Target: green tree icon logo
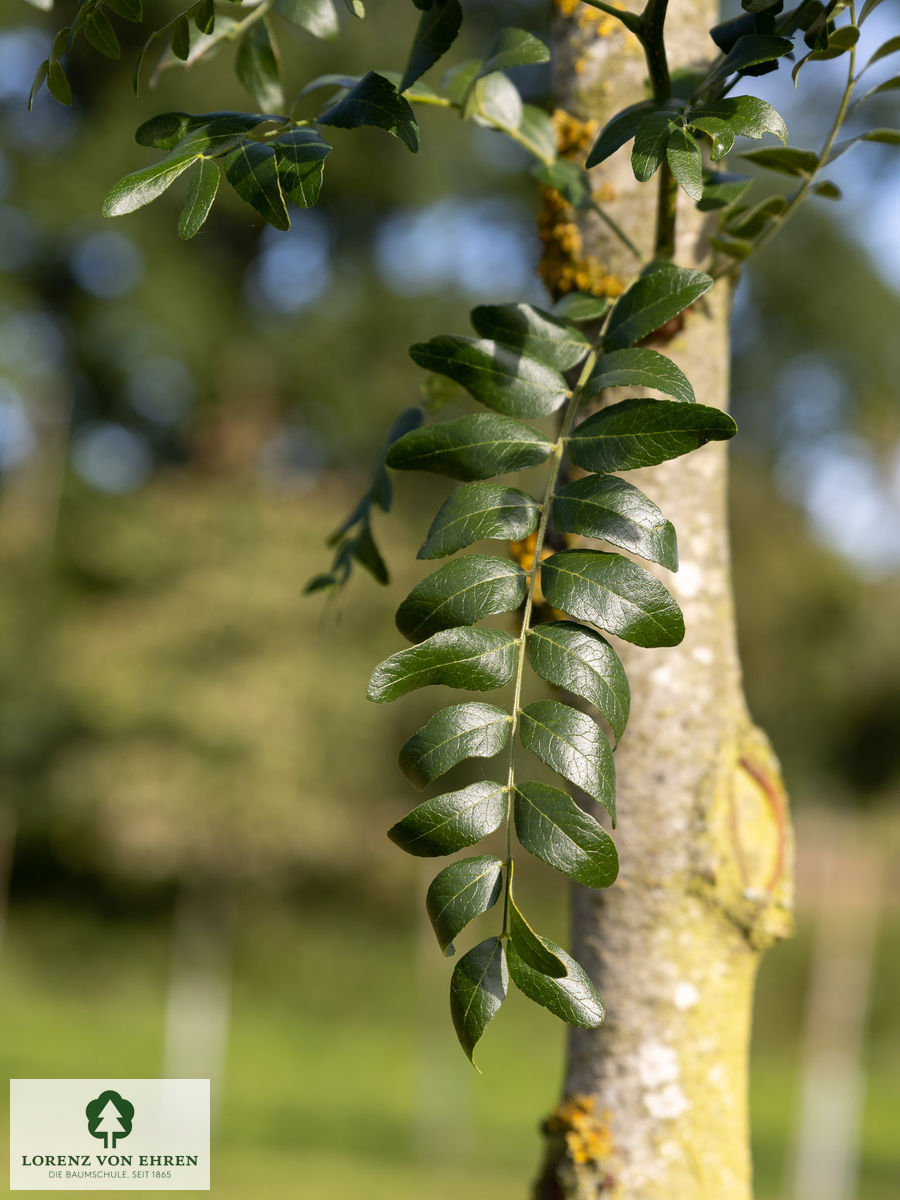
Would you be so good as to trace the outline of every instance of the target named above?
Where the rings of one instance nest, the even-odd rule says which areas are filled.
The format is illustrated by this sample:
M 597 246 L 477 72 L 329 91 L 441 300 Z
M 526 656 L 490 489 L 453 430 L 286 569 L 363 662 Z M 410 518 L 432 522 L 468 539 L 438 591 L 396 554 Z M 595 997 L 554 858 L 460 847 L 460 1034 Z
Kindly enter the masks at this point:
M 91 1135 L 104 1140 L 104 1149 L 115 1149 L 117 1141 L 131 1134 L 134 1106 L 115 1091 L 107 1090 L 87 1104 L 85 1111 L 88 1121 L 88 1129 Z

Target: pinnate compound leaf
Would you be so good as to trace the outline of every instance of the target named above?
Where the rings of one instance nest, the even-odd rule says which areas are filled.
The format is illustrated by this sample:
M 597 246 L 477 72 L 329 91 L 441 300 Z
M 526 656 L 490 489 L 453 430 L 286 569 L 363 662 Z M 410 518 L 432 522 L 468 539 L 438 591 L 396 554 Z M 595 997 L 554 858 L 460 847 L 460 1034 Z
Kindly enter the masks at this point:
M 427 538 L 416 556 L 422 559 L 443 557 L 483 539 L 523 540 L 537 527 L 541 508 L 531 496 L 520 490 L 493 484 L 475 482 L 458 487 L 443 504 L 429 530 Z
M 702 178 L 703 166 L 701 150 L 696 140 L 690 132 L 678 125 L 670 134 L 666 147 L 666 157 L 673 176 L 685 193 L 697 202 L 703 197 L 703 182 Z
M 531 666 L 542 679 L 588 701 L 607 720 L 617 741 L 622 736 L 628 720 L 630 705 L 630 691 L 624 668 L 617 654 L 606 640 L 595 631 L 573 622 L 544 622 L 533 627 L 528 634 L 527 651 Z
M 235 62 L 235 70 L 241 83 L 257 104 L 262 112 L 278 112 L 284 107 L 284 96 L 277 57 L 268 22 L 263 19 L 251 25 L 239 42 Z
M 580 424 L 569 437 L 569 452 L 575 465 L 589 471 L 603 472 L 628 470 L 655 465 L 693 450 L 712 440 L 727 440 L 736 434 L 737 427 L 730 416 L 718 409 L 697 404 L 691 405 L 673 401 L 645 399 L 629 399 L 603 409 Z
M 426 470 L 466 481 L 479 480 L 538 465 L 546 460 L 553 446 L 536 430 L 511 418 L 496 414 L 474 414 L 410 432 L 396 442 L 389 451 L 386 459 L 388 467 L 404 470 Z
M 541 700 L 528 705 L 520 712 L 519 735 L 522 744 L 548 766 L 604 806 L 615 823 L 615 770 L 612 752 L 604 734 L 589 716 L 570 706 L 551 700 Z
M 328 40 L 335 38 L 339 31 L 338 15 L 332 0 L 276 0 L 275 9 L 279 15 L 319 39 Z
M 657 101 L 645 99 L 620 111 L 603 128 L 586 161 L 586 167 L 590 168 L 601 163 L 623 145 L 634 137 L 641 122 L 651 112 L 661 111 L 664 107 Z
M 518 839 L 529 852 L 577 882 L 596 888 L 608 887 L 614 882 L 618 871 L 618 857 L 612 840 L 595 819 L 581 809 L 568 794 L 548 785 L 536 782 L 525 782 L 517 786 L 514 801 L 514 820 Z
M 377 702 L 389 702 L 419 687 L 436 684 L 476 691 L 486 691 L 505 686 L 515 675 L 517 656 L 517 642 L 511 635 L 500 631 L 473 628 L 443 630 L 420 644 L 392 655 L 377 667 L 370 680 L 367 690 L 368 699 Z
M 691 384 L 679 367 L 669 357 L 649 348 L 630 348 L 611 352 L 600 358 L 587 384 L 586 395 L 590 396 L 606 388 L 629 386 L 636 386 L 656 390 L 680 402 L 693 403 L 695 398 Z
M 607 541 L 675 572 L 678 566 L 677 538 L 674 527 L 655 504 L 637 488 L 617 476 L 604 474 L 591 474 L 564 486 L 557 492 L 553 502 L 553 519 L 556 530 Z
M 509 905 L 510 909 L 510 941 L 516 948 L 519 957 L 534 970 L 546 976 L 560 978 L 566 975 L 567 970 L 560 958 L 548 949 L 543 939 L 536 934 L 523 915 L 510 891 Z
M 442 951 L 446 951 L 461 931 L 476 917 L 487 911 L 495 904 L 501 893 L 502 860 L 494 856 L 488 855 L 461 859 L 444 868 L 433 880 L 426 893 L 426 909 Z
M 499 783 L 482 780 L 460 790 L 425 800 L 388 831 L 388 837 L 403 850 L 418 857 L 434 857 L 453 853 L 477 842 L 497 829 L 507 816 L 507 788 Z
M 384 130 L 401 140 L 413 153 L 419 149 L 418 127 L 413 110 L 407 100 L 401 96 L 390 81 L 372 70 L 364 76 L 334 104 L 318 117 L 319 123 L 344 128 L 354 128 L 362 126 L 373 126 Z
M 710 276 L 699 270 L 677 267 L 669 262 L 658 262 L 652 264 L 618 300 L 612 310 L 603 340 L 604 349 L 610 351 L 629 347 L 653 333 L 696 301 L 712 287 L 713 281 Z
M 474 1050 L 489 1023 L 499 1009 L 508 989 L 508 973 L 505 948 L 499 938 L 491 937 L 468 952 L 457 962 L 451 978 L 450 991 L 451 1016 L 459 1041 L 468 1058 L 474 1066 Z
M 524 601 L 527 589 L 527 576 L 518 564 L 500 557 L 472 554 L 449 562 L 431 573 L 413 589 L 399 607 L 396 616 L 397 627 L 409 640 L 417 642 L 441 630 L 474 624 L 486 616 L 513 611 Z
M 582 361 L 590 348 L 590 343 L 581 332 L 550 314 L 526 304 L 509 304 L 496 306 L 477 306 L 471 313 L 472 326 L 480 336 L 536 361 L 558 373 L 570 370 Z
M 192 238 L 199 230 L 206 220 L 215 198 L 220 180 L 220 170 L 214 160 L 207 158 L 200 158 L 197 169 L 192 175 L 187 199 L 179 219 L 178 228 L 178 236 L 185 240 Z
M 103 206 L 103 215 L 107 217 L 120 216 L 134 211 L 158 198 L 199 156 L 192 152 L 176 152 L 160 162 L 124 177 L 108 193 Z
M 481 702 L 470 702 L 445 707 L 438 712 L 403 745 L 399 757 L 400 768 L 411 782 L 420 789 L 441 776 L 460 762 L 471 757 L 488 758 L 498 754 L 508 742 L 512 719 L 508 713 L 493 705 Z
M 268 143 L 275 152 L 278 175 L 283 194 L 300 208 L 310 207 L 317 201 L 322 182 L 324 160 L 332 148 L 315 131 L 305 128 L 298 128 L 281 135 Z
M 422 12 L 406 67 L 399 85 L 399 91 L 404 92 L 444 55 L 456 39 L 463 19 L 463 13 L 459 0 L 436 0 L 433 4 Z
M 540 943 L 566 967 L 566 975 L 560 978 L 552 978 L 526 962 L 514 940 L 508 949 L 508 970 L 514 985 L 525 995 L 565 1022 L 586 1029 L 598 1028 L 604 1018 L 604 1008 L 596 988 L 581 966 L 560 947 L 549 939 L 541 937 Z
M 240 197 L 276 228 L 286 230 L 291 226 L 279 180 L 276 152 L 272 146 L 247 140 L 229 152 L 224 160 L 225 175 L 231 185 Z
M 678 645 L 684 638 L 684 619 L 678 604 L 661 583 L 641 567 L 621 555 L 591 550 L 567 550 L 553 555 L 542 564 L 541 575 L 544 595 L 550 604 L 576 618 L 590 622 L 636 645 L 646 647 L 664 647 Z
M 413 344 L 408 353 L 419 366 L 452 379 L 466 389 L 474 398 L 488 407 L 512 417 L 535 417 L 547 415 L 555 411 L 564 403 L 568 393 L 567 383 L 558 372 L 536 360 L 491 340 L 479 340 L 451 335 L 439 335 L 424 343 Z

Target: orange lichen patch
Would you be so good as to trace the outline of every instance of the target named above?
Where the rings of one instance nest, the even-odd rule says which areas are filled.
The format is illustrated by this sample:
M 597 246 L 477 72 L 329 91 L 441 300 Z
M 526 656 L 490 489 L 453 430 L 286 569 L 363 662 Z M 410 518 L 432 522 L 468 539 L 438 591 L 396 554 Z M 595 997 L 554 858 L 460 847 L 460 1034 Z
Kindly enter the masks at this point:
M 553 111 L 552 120 L 556 135 L 558 153 L 562 157 L 573 158 L 586 153 L 595 140 L 600 128 L 599 122 L 595 119 L 583 121 L 564 109 L 558 107 Z
M 575 291 L 615 298 L 625 289 L 619 277 L 606 271 L 598 261 L 584 254 L 582 235 L 574 219 L 574 211 L 560 193 L 553 189 L 542 187 L 539 194 L 538 231 L 542 246 L 539 272 L 550 293 L 556 297 Z
M 576 1095 L 562 1102 L 550 1115 L 544 1125 L 545 1132 L 563 1134 L 568 1157 L 576 1164 L 607 1164 L 612 1152 L 612 1137 L 608 1122 L 609 1114 L 605 1113 L 600 1117 L 595 1113 L 596 1103 L 594 1096 Z
M 601 37 L 608 37 L 618 26 L 618 22 L 614 17 L 599 10 L 582 5 L 579 0 L 554 0 L 554 4 L 557 10 L 563 17 L 576 18 L 579 27 L 587 29 L 593 27 L 597 35 Z
M 532 533 L 528 538 L 518 541 L 510 542 L 509 546 L 512 559 L 526 572 L 530 572 L 534 565 L 537 542 L 537 533 Z M 544 604 L 544 599 L 540 586 L 540 579 L 539 574 L 534 581 L 534 605 L 539 606 Z M 555 551 L 552 547 L 545 545 L 542 549 L 540 557 L 541 561 L 547 560 Z

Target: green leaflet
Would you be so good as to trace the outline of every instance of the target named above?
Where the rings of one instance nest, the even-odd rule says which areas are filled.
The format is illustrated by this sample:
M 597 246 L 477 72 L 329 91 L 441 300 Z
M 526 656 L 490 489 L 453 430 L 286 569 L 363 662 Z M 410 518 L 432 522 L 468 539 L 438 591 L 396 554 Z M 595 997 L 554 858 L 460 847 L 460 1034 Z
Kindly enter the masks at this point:
M 388 837 L 403 850 L 415 856 L 431 857 L 449 854 L 473 844 L 497 829 L 507 816 L 507 790 L 505 786 L 491 781 L 479 781 L 466 788 L 425 800 L 388 831 Z
M 766 147 L 742 152 L 740 157 L 756 165 L 771 171 L 796 177 L 810 177 L 818 168 L 818 155 L 815 151 L 785 146 Z
M 643 118 L 650 113 L 667 107 L 654 100 L 645 100 L 632 105 L 621 111 L 612 118 L 602 130 L 586 161 L 586 167 L 590 168 L 602 162 L 623 145 L 634 137 Z
M 284 230 L 291 227 L 278 176 L 276 152 L 272 147 L 258 142 L 244 142 L 225 155 L 224 166 L 226 177 L 239 196 L 275 227 Z
M 493 127 L 510 134 L 517 132 L 524 114 L 524 108 L 520 93 L 513 82 L 503 73 L 494 73 L 477 77 L 466 97 L 463 112 L 465 118 L 474 120 L 477 124 Z
M 687 116 L 687 122 L 691 127 L 707 134 L 713 139 L 712 158 L 717 160 L 723 157 L 731 148 L 737 135 L 760 139 L 766 131 L 775 134 L 783 143 L 787 142 L 788 132 L 784 120 L 776 110 L 766 102 L 754 97 L 742 96 L 738 97 L 726 97 L 691 109 Z
M 396 616 L 397 628 L 412 641 L 419 641 L 441 630 L 474 624 L 485 616 L 512 611 L 525 600 L 527 576 L 522 568 L 508 559 L 473 554 L 449 562 L 430 574 L 413 589 L 399 607 Z
M 187 201 L 179 219 L 178 234 L 182 239 L 188 239 L 194 236 L 205 222 L 215 198 L 220 180 L 220 171 L 214 160 L 206 158 L 200 158 L 197 169 L 192 176 Z
M 576 709 L 552 700 L 542 700 L 530 704 L 520 711 L 519 736 L 523 745 L 552 769 L 603 805 L 615 821 L 615 770 L 611 748 L 603 733 L 590 717 Z
M 501 893 L 501 879 L 503 860 L 489 855 L 461 859 L 444 868 L 433 880 L 426 893 L 426 909 L 442 951 L 446 952 L 459 933 L 476 917 L 487 911 L 495 904 Z
M 436 684 L 476 691 L 487 691 L 503 686 L 513 678 L 516 668 L 516 638 L 500 631 L 471 628 L 443 630 L 417 646 L 399 652 L 389 657 L 375 669 L 367 689 L 367 698 L 376 702 L 391 701 L 419 687 Z
M 141 145 L 169 150 L 178 149 L 189 149 L 204 153 L 222 150 L 233 140 L 238 139 L 260 124 L 260 115 L 226 111 L 195 115 L 179 111 L 157 114 L 138 127 L 134 139 Z
M 576 323 L 583 323 L 595 320 L 604 314 L 610 308 L 610 301 L 608 297 L 579 292 L 573 292 L 563 296 L 553 305 L 553 315 L 557 316 Z
M 561 948 L 549 939 L 540 937 L 541 944 L 565 966 L 567 974 L 560 978 L 553 978 L 537 970 L 526 960 L 514 940 L 508 949 L 508 970 L 513 982 L 521 992 L 565 1022 L 583 1028 L 591 1029 L 599 1026 L 604 1018 L 604 1008 L 598 992 L 582 967 Z
M 675 530 L 656 505 L 637 488 L 616 475 L 587 475 L 563 487 L 556 493 L 553 503 L 553 520 L 557 530 L 591 538 L 602 539 L 674 571 L 678 566 L 677 540 Z
M 404 744 L 399 755 L 399 765 L 406 776 L 417 787 L 421 789 L 465 759 L 472 757 L 492 757 L 501 751 L 508 742 L 512 719 L 509 713 L 493 705 L 482 702 L 470 702 L 445 707 L 438 712 Z
M 635 134 L 631 160 L 633 173 L 638 181 L 645 182 L 652 177 L 666 157 L 666 147 L 671 134 L 680 127 L 681 116 L 671 111 L 656 111 L 643 116 L 638 125 Z
M 253 23 L 240 40 L 235 60 L 235 70 L 241 83 L 257 104 L 261 112 L 280 112 L 284 106 L 284 96 L 277 57 L 268 22 L 264 20 Z
M 463 13 L 459 0 L 436 0 L 433 4 L 422 12 L 408 60 L 398 90 L 403 93 L 446 53 L 457 37 L 463 18 Z
M 649 348 L 631 348 L 613 351 L 601 357 L 587 384 L 586 395 L 590 396 L 606 388 L 629 386 L 637 386 L 655 390 L 682 402 L 693 403 L 695 398 L 692 386 L 680 368 L 669 357 Z
M 684 623 L 681 611 L 675 600 L 657 579 L 636 564 L 620 555 L 591 550 L 570 550 L 553 555 L 542 564 L 542 588 L 547 601 L 556 608 L 582 620 L 588 621 L 638 646 L 659 647 L 678 645 L 684 637 Z
M 577 882 L 597 888 L 610 886 L 615 880 L 618 870 L 618 860 L 613 842 L 596 820 L 578 806 L 567 793 L 536 781 L 517 785 L 514 802 L 514 818 L 517 835 L 522 845 L 533 854 Z
M 158 163 L 128 175 L 115 184 L 108 194 L 103 205 L 103 215 L 107 217 L 119 216 L 132 212 L 156 199 L 200 156 L 196 152 L 175 152 Z
M 339 31 L 338 17 L 332 0 L 276 0 L 275 10 L 287 20 L 320 39 L 334 39 Z
M 452 379 L 468 390 L 473 397 L 490 408 L 512 417 L 534 417 L 547 415 L 557 410 L 569 395 L 566 382 L 558 372 L 543 364 L 490 340 L 478 340 L 450 335 L 438 335 L 427 342 L 413 345 L 408 353 L 419 366 Z
M 496 36 L 480 69 L 479 75 L 485 75 L 518 67 L 549 61 L 550 51 L 544 42 L 527 31 L 513 27 L 501 30 Z
M 477 333 L 483 337 L 537 361 L 556 372 L 564 372 L 578 365 L 585 358 L 591 344 L 578 330 L 546 312 L 526 304 L 509 304 L 497 306 L 479 306 L 471 311 L 471 322 Z
M 474 1050 L 490 1021 L 499 1009 L 508 989 L 508 974 L 505 949 L 499 938 L 491 937 L 468 952 L 457 962 L 451 978 L 450 993 L 451 1017 L 460 1042 L 467 1056 L 474 1065 Z
M 750 186 L 751 181 L 748 177 L 710 171 L 705 173 L 705 184 L 702 198 L 698 205 L 698 211 L 713 211 L 725 208 L 737 202 Z
M 518 954 L 533 970 L 557 979 L 566 975 L 566 968 L 561 959 L 547 949 L 543 941 L 533 930 L 519 909 L 513 896 L 510 883 L 509 909 L 510 921 L 510 942 L 516 947 Z
M 539 160 L 539 166 L 547 166 L 553 163 L 556 155 L 556 134 L 551 118 L 545 110 L 534 105 L 524 103 L 518 129 L 512 138 Z
M 612 310 L 603 340 L 604 350 L 609 351 L 628 347 L 655 332 L 702 296 L 711 288 L 713 280 L 702 271 L 677 267 L 667 262 L 654 262 L 619 299 Z
M 332 147 L 311 129 L 292 129 L 269 142 L 275 153 L 279 181 L 284 195 L 299 207 L 308 208 L 316 202 L 322 184 L 323 162 Z
M 423 559 L 443 557 L 482 539 L 520 540 L 525 538 L 537 527 L 540 511 L 538 503 L 523 491 L 494 484 L 475 482 L 458 487 L 443 504 L 431 526 L 426 540 L 416 556 Z
M 721 410 L 702 405 L 647 399 L 630 399 L 603 409 L 580 424 L 570 435 L 568 446 L 573 463 L 586 470 L 601 472 L 627 470 L 654 465 L 696 449 L 712 440 L 727 440 L 738 430 L 732 418 Z
M 386 460 L 388 467 L 405 470 L 427 470 L 463 480 L 478 480 L 537 465 L 544 462 L 553 447 L 538 431 L 511 418 L 495 414 L 474 414 L 413 431 L 401 438 L 391 447 Z
M 369 71 L 342 97 L 318 117 L 319 123 L 345 128 L 372 126 L 383 129 L 399 139 L 412 151 L 416 152 L 419 146 L 418 127 L 413 110 L 407 100 L 402 97 L 391 82 L 374 71 Z
M 541 678 L 590 702 L 608 722 L 617 742 L 626 727 L 630 706 L 630 691 L 624 668 L 617 654 L 605 639 L 593 630 L 571 622 L 546 622 L 533 627 L 528 634 L 527 651 L 531 666 Z
M 751 66 L 776 59 L 790 53 L 793 49 L 793 44 L 790 39 L 756 34 L 748 34 L 739 38 L 715 72 L 707 77 L 707 82 L 714 82 Z
M 84 30 L 86 38 L 91 45 L 106 57 L 116 61 L 120 56 L 121 50 L 120 43 L 113 27 L 105 13 L 101 8 L 93 8 L 85 20 Z
M 666 158 L 673 176 L 685 193 L 697 202 L 701 199 L 703 192 L 703 162 L 700 147 L 691 133 L 680 126 L 672 131 L 666 144 Z

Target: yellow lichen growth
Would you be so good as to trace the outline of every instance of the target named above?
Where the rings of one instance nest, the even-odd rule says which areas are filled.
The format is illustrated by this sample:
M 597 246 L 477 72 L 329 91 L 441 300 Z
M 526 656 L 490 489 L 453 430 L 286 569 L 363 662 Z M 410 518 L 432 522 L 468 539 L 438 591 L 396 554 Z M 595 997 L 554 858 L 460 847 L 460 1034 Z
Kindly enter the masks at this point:
M 584 255 L 582 235 L 574 219 L 574 211 L 561 194 L 553 189 L 542 187 L 540 191 L 540 205 L 538 215 L 538 232 L 543 247 L 539 268 L 540 275 L 552 295 L 559 296 L 575 291 L 615 298 L 623 292 L 625 286 L 619 277 L 604 270 L 599 261 Z
M 597 37 L 609 37 L 619 26 L 618 21 L 612 16 L 594 8 L 581 5 L 579 0 L 554 0 L 556 9 L 563 17 L 576 18 L 576 13 L 578 26 L 585 29 L 593 27 Z
M 599 123 L 595 118 L 583 121 L 564 109 L 558 107 L 553 111 L 552 120 L 555 132 L 558 152 L 561 157 L 574 158 L 588 150 L 595 140 L 600 128 Z
M 537 536 L 536 531 L 523 540 L 510 542 L 509 546 L 512 559 L 527 573 L 531 571 L 534 565 L 537 542 Z M 540 586 L 540 575 L 535 577 L 534 590 L 534 605 L 539 606 L 545 602 Z M 540 558 L 543 562 L 555 552 L 552 548 L 545 545 L 542 549 Z

